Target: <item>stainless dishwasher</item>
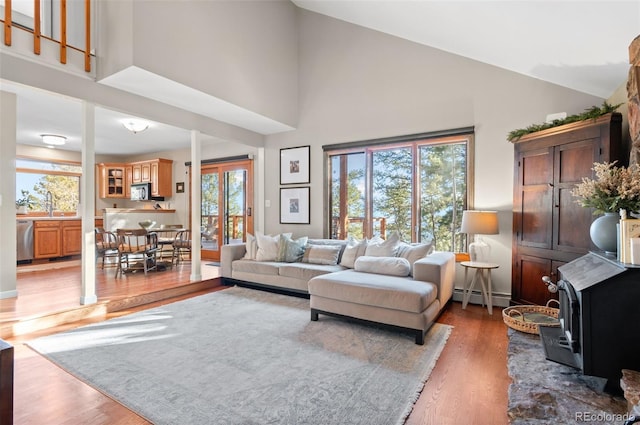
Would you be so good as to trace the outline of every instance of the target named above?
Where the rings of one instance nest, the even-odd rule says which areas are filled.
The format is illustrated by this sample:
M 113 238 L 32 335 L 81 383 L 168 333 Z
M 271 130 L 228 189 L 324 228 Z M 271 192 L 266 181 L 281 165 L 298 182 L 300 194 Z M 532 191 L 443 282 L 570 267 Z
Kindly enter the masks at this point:
M 18 262 L 22 261 L 33 260 L 34 254 L 33 220 L 17 220 L 17 260 Z

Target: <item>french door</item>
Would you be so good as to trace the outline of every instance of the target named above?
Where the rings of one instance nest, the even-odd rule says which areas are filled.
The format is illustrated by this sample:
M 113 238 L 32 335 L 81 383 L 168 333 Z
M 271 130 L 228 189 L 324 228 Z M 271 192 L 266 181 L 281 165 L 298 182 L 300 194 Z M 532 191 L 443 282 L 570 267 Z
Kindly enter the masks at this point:
M 202 164 L 201 169 L 201 184 L 202 198 L 200 207 L 202 246 L 201 255 L 202 259 L 220 261 L 220 245 L 246 242 L 246 233 L 253 233 L 253 191 L 252 160 L 246 160 L 229 162 L 212 164 Z

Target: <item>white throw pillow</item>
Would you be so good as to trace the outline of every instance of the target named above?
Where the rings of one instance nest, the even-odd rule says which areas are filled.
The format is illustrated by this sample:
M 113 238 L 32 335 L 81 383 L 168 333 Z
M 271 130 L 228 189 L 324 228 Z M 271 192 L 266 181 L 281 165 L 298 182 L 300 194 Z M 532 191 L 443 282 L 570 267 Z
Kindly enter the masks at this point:
M 434 248 L 432 243 L 414 243 L 410 244 L 402 242 L 397 246 L 396 256 L 407 259 L 412 269 L 415 262 L 433 252 Z
M 359 241 L 351 236 L 350 236 L 344 250 L 340 263 L 341 266 L 349 268 L 354 268 L 354 264 L 356 259 L 364 254 L 366 250 L 367 244 L 367 240 L 366 238 Z
M 366 256 L 386 257 L 395 257 L 396 249 L 400 240 L 400 237 L 397 231 L 394 231 L 388 236 L 386 240 L 381 239 L 380 237 L 376 237 L 369 241 L 366 248 L 365 253 Z
M 246 244 L 246 253 L 244 257 L 244 259 L 252 260 L 256 260 L 257 248 L 257 242 L 256 237 L 249 233 L 247 233 Z
M 309 244 L 306 248 L 302 261 L 306 263 L 325 265 L 337 265 L 338 259 L 343 246 L 337 245 L 315 245 Z
M 277 257 L 279 247 L 280 235 L 270 236 L 272 235 L 265 235 L 260 232 L 256 233 L 257 244 L 257 248 L 256 261 L 275 261 Z M 283 234 L 290 237 L 293 233 L 287 233 Z
M 399 257 L 383 257 L 361 256 L 355 262 L 354 270 L 360 272 L 380 274 L 403 277 L 409 276 L 411 269 L 409 262 L 407 259 Z

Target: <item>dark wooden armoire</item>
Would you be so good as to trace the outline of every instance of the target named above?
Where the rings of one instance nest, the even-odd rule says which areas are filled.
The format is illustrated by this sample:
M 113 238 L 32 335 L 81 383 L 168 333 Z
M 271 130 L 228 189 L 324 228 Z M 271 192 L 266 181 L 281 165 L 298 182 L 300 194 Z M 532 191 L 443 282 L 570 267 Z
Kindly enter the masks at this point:
M 593 210 L 580 206 L 570 190 L 585 177 L 593 177 L 593 162 L 611 162 L 618 159 L 618 165 L 627 165 L 626 151 L 622 144 L 622 117 L 620 113 L 611 113 L 598 118 L 563 125 L 523 136 L 515 143 L 513 217 L 512 268 L 512 304 L 545 304 L 552 296 L 540 279 L 545 275 L 550 276 L 553 281 L 557 281 L 557 268 L 597 248 L 592 244 L 588 230 L 594 218 Z

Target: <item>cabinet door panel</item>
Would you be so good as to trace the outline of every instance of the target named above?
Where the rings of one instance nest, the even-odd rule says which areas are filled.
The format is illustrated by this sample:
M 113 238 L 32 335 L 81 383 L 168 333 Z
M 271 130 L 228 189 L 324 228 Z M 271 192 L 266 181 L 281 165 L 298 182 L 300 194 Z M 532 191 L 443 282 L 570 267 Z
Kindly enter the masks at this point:
M 34 259 L 47 258 L 61 257 L 61 232 L 58 222 L 55 226 L 37 227 L 34 230 Z
M 599 142 L 593 138 L 581 141 L 566 144 L 555 147 L 554 163 L 555 189 L 554 198 L 555 196 L 554 234 L 553 249 L 581 254 L 588 252 L 591 242 L 588 230 L 593 219 L 592 210 L 582 207 L 570 193 L 577 183 L 581 182 L 583 177 L 591 177 L 593 173 L 592 168 L 594 162 L 598 161 L 599 151 Z
M 82 233 L 81 222 L 72 221 L 70 222 L 63 222 L 62 229 L 62 255 L 64 256 L 81 254 L 82 250 L 81 242 L 82 240 Z
M 533 304 L 544 305 L 552 297 L 546 286 L 542 281 L 542 276 L 550 276 L 552 271 L 552 262 L 548 259 L 522 255 L 518 255 L 516 259 L 516 274 L 518 285 L 514 292 L 514 300 L 524 304 Z
M 518 183 L 517 191 L 520 199 L 514 206 L 517 215 L 516 222 L 516 230 L 519 245 L 541 248 L 551 248 L 552 244 L 553 202 L 553 167 L 552 148 L 533 151 L 521 152 L 519 156 Z

